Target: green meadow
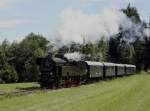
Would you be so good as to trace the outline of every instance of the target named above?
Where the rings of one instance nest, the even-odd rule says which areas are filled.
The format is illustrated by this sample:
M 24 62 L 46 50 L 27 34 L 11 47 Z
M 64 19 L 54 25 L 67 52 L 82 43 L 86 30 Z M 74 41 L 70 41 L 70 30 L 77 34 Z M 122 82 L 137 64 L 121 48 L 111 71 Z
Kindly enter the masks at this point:
M 30 83 L 8 84 L 1 84 L 0 87 L 0 111 L 150 111 L 150 74 L 143 72 L 143 73 L 135 75 L 117 78 L 118 79 L 109 80 L 87 85 L 83 85 L 78 87 L 66 88 L 54 90 L 42 90 L 40 89 L 38 84 L 34 83 Z M 26 91 L 32 91 L 33 89 L 33 92 L 29 93 L 23 93 L 13 94 L 13 92 Z

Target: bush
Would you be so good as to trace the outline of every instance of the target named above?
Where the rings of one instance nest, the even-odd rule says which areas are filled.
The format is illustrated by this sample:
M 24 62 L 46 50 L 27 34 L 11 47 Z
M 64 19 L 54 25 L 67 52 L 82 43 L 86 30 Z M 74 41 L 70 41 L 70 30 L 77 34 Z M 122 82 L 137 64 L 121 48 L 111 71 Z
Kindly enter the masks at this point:
M 3 81 L 6 83 L 10 83 L 17 82 L 18 81 L 18 77 L 17 73 L 15 69 L 12 65 L 7 64 L 3 66 L 5 67 L 2 69 L 0 76 L 1 75 L 2 82 Z
M 5 83 L 0 77 L 0 84 L 4 84 Z

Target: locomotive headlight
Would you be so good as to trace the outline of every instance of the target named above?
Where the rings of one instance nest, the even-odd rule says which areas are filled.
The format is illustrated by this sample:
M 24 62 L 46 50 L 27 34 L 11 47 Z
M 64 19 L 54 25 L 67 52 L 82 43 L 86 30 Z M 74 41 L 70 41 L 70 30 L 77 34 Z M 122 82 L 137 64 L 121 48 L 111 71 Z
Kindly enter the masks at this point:
M 51 72 L 50 75 L 51 76 L 54 74 Z

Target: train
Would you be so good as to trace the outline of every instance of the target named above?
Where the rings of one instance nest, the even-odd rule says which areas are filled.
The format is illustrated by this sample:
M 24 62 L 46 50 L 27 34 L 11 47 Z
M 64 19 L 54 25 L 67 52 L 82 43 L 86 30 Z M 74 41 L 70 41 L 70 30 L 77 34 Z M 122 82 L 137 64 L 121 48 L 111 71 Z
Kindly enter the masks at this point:
M 106 62 L 88 61 L 82 60 L 78 61 L 72 60 L 68 60 L 67 58 L 63 58 L 48 56 L 41 58 L 37 58 L 36 63 L 38 66 L 39 72 L 40 72 L 38 81 L 41 87 L 41 88 L 45 88 L 49 89 L 52 88 L 69 87 L 73 85 L 77 86 L 81 84 L 86 84 L 91 82 L 92 81 L 104 80 L 108 78 L 120 77 L 121 76 L 131 75 L 135 73 L 136 71 L 136 67 L 135 65 L 127 64 L 119 64 Z

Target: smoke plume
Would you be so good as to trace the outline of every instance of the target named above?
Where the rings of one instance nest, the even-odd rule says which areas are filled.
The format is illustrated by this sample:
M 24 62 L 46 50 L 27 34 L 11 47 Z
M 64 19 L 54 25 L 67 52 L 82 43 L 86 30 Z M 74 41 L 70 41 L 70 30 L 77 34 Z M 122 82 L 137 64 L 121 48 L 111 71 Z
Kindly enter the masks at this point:
M 60 15 L 60 20 L 57 26 L 56 31 L 57 41 L 62 42 L 60 43 L 64 45 L 72 42 L 83 43 L 83 39 L 85 39 L 87 43 L 88 42 L 94 42 L 98 40 L 102 37 L 104 37 L 107 39 L 109 39 L 109 37 L 115 34 L 119 33 L 119 29 L 121 26 L 123 30 L 126 30 L 132 27 L 133 24 L 132 23 L 130 19 L 121 11 L 114 8 L 107 8 L 102 11 L 101 14 L 93 15 L 95 14 L 88 14 L 80 10 L 76 10 L 68 8 L 68 9 L 63 10 Z
M 84 58 L 84 55 L 78 52 L 74 52 L 72 53 L 68 53 L 64 54 L 64 58 L 65 57 L 69 60 L 79 61 L 82 60 L 83 56 Z
M 144 34 L 148 37 L 150 37 L 150 28 L 146 28 L 144 31 Z
M 106 39 L 107 41 L 110 37 L 114 37 L 119 36 L 116 34 L 122 34 L 122 38 L 128 42 L 132 42 L 137 39 L 135 38 L 139 38 L 143 39 L 144 36 L 150 37 L 150 29 L 145 29 L 145 28 L 142 23 L 136 24 L 129 18 L 120 10 L 111 7 L 111 8 L 104 8 L 100 14 L 92 14 L 86 13 L 81 10 L 76 10 L 69 8 L 66 9 L 61 12 L 60 17 L 60 21 L 59 21 L 55 30 L 56 32 L 56 38 L 57 38 L 56 42 L 57 46 L 68 45 L 73 42 L 75 42 L 81 44 L 86 41 L 86 42 L 90 42 L 94 43 L 102 38 Z M 78 61 L 85 57 L 84 55 L 78 52 L 73 52 L 75 53 L 68 53 L 64 55 L 67 59 L 72 60 Z

